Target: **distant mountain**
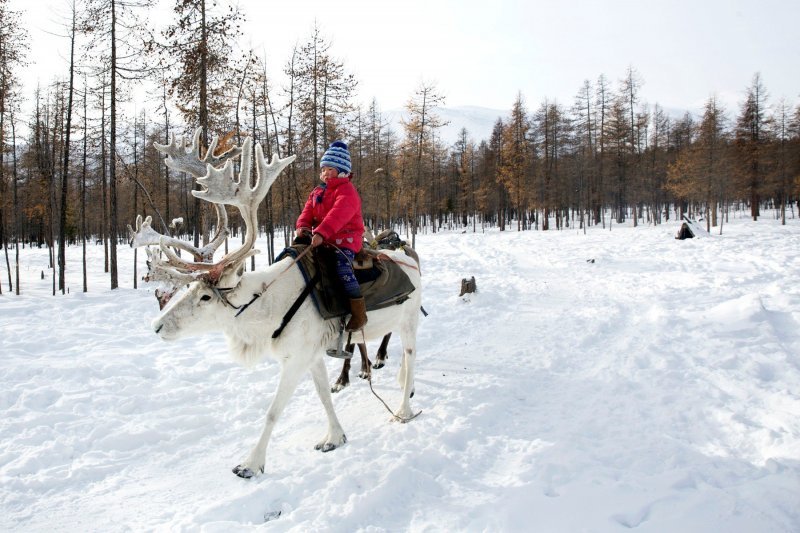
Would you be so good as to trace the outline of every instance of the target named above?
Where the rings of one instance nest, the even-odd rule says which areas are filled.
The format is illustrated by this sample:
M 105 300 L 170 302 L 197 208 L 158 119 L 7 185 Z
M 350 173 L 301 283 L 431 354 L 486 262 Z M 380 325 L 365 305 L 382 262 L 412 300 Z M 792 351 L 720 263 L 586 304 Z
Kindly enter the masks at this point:
M 466 128 L 469 138 L 476 142 L 489 139 L 493 128 L 498 118 L 506 118 L 511 111 L 474 106 L 458 106 L 456 107 L 439 107 L 433 109 L 437 116 L 448 124 L 438 130 L 438 135 L 448 144 L 454 144 L 458 139 L 462 128 Z M 393 130 L 400 136 L 403 134 L 402 120 L 406 114 L 404 109 L 393 109 L 385 113 Z

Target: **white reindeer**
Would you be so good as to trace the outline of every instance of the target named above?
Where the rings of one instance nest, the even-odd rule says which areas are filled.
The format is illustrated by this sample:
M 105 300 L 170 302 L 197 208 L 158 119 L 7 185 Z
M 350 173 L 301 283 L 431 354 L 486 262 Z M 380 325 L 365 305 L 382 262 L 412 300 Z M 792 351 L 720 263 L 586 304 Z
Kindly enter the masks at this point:
M 204 190 L 191 193 L 217 206 L 218 224 L 226 220 L 224 204 L 236 206 L 246 224 L 245 240 L 241 248 L 232 251 L 215 263 L 204 262 L 213 250 L 195 248 L 160 235 L 150 227 L 151 220 L 138 218 L 136 232 L 129 226 L 132 247 L 158 243 L 167 260 L 161 259 L 161 254 L 150 251 L 148 278 L 177 287 L 189 284 L 187 291 L 171 303 L 151 324 L 155 332 L 165 341 L 213 331 L 223 331 L 232 357 L 245 365 L 253 365 L 266 355 L 278 361 L 281 366 L 279 385 L 268 410 L 261 436 L 247 458 L 232 470 L 237 475 L 246 479 L 264 471 L 267 446 L 275 424 L 305 372 L 310 372 L 328 418 L 327 434 L 314 448 L 326 452 L 346 443 L 346 437 L 333 408 L 324 357 L 325 349 L 333 344 L 338 334 L 339 320 L 323 320 L 309 297 L 304 301 L 296 314 L 277 338 L 272 338 L 286 312 L 306 286 L 299 269 L 287 258 L 260 271 L 243 273 L 245 260 L 259 251 L 253 249 L 257 233 L 257 208 L 282 170 L 294 160 L 294 156 L 281 159 L 274 157 L 267 165 L 260 145 L 255 148 L 256 184 L 250 188 L 251 140 L 247 139 L 241 149 L 241 170 L 235 180 L 232 160 L 239 152 L 238 148 L 214 158 L 215 140 L 201 159 L 198 129 L 191 147 L 182 140 L 155 147 L 167 157 L 166 162 L 171 168 L 191 173 Z M 412 419 L 410 400 L 414 386 L 414 366 L 416 351 L 416 334 L 421 298 L 420 271 L 409 263 L 404 253 L 387 251 L 386 255 L 400 263 L 415 287 L 408 300 L 398 305 L 368 313 L 368 323 L 363 332 L 364 340 L 378 339 L 392 331 L 400 332 L 403 354 L 397 380 L 403 389 L 403 400 L 394 414 L 397 420 Z M 172 250 L 171 246 L 191 251 L 196 261 L 185 261 Z M 213 249 L 217 247 L 227 233 L 227 228 L 218 227 Z M 224 161 L 222 170 L 214 167 Z

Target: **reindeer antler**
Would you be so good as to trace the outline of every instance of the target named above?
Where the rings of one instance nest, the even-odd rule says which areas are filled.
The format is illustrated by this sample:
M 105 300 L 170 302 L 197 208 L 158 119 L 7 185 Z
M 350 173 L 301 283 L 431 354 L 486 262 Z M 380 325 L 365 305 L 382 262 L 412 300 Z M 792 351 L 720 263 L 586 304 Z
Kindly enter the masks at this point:
M 215 235 L 206 246 L 198 248 L 187 242 L 157 232 L 152 226 L 152 218 L 148 216 L 144 221 L 141 216 L 137 216 L 135 230 L 128 224 L 131 247 L 158 245 L 165 253 L 169 259 L 166 263 L 160 259 L 161 252 L 151 253 L 148 249 L 148 273 L 144 280 L 171 283 L 175 288 L 196 279 L 196 273 L 189 273 L 182 266 L 184 262 L 168 248 L 171 247 L 189 252 L 195 261 L 209 266 L 217 249 L 222 245 L 229 234 L 227 213 L 223 204 L 214 203 L 217 219 Z M 201 128 L 195 130 L 191 144 L 182 137 L 171 136 L 169 144 L 154 143 L 155 149 L 167 156 L 165 162 L 170 168 L 188 173 L 196 179 L 205 176 L 208 167 L 218 167 L 240 155 L 242 151 L 240 147 L 231 147 L 219 155 L 215 155 L 219 137 L 214 136 L 208 149 L 202 157 L 200 143 Z
M 249 177 L 252 166 L 252 140 L 247 138 L 242 147 L 233 147 L 218 156 L 213 155 L 219 139 L 215 136 L 204 156 L 200 157 L 199 128 L 195 133 L 191 146 L 181 138 L 177 140 L 173 137 L 168 145 L 155 144 L 156 148 L 166 156 L 166 164 L 171 168 L 191 174 L 203 188 L 191 192 L 195 197 L 213 203 L 218 214 L 217 235 L 205 248 L 196 248 L 185 242 L 158 233 L 151 227 L 151 218 L 137 217 L 136 231 L 128 225 L 132 246 L 144 246 L 158 244 L 167 260 L 163 261 L 159 255 L 150 254 L 148 279 L 181 284 L 197 279 L 201 275 L 215 284 L 227 269 L 235 269 L 247 258 L 259 252 L 253 248 L 257 234 L 257 208 L 283 169 L 295 160 L 295 155 L 280 160 L 276 155 L 268 164 L 260 146 L 256 145 L 255 156 L 257 178 L 254 187 L 249 185 Z M 225 204 L 237 207 L 245 222 L 245 238 L 241 247 L 227 254 L 216 263 L 212 263 L 214 252 L 228 234 Z M 172 248 L 188 251 L 194 255 L 194 261 L 187 261 L 178 256 Z M 241 164 L 238 177 L 234 177 L 233 158 L 241 154 Z M 224 168 L 218 168 L 224 161 Z
M 218 137 L 214 134 L 210 146 L 203 157 L 200 153 L 200 144 L 201 128 L 196 128 L 191 145 L 181 137 L 177 139 L 172 134 L 170 143 L 166 145 L 154 143 L 154 147 L 160 152 L 167 156 L 165 163 L 172 169 L 189 173 L 196 178 L 200 178 L 206 175 L 206 166 L 210 164 L 217 169 L 224 163 L 240 155 L 243 149 L 234 146 L 218 156 L 213 155 L 218 143 Z
M 218 166 L 241 154 L 241 147 L 232 147 L 219 156 L 213 156 L 218 140 L 217 135 L 213 137 L 211 144 L 204 157 L 200 157 L 200 140 L 201 129 L 197 128 L 195 132 L 191 146 L 181 136 L 177 140 L 173 134 L 170 143 L 165 145 L 154 143 L 156 149 L 167 156 L 165 163 L 172 169 L 188 173 L 194 177 L 199 178 L 205 175 L 207 165 Z M 151 223 L 152 219 L 148 216 L 143 223 L 141 216 L 137 216 L 135 232 L 128 224 L 131 247 L 135 247 L 158 244 L 163 238 L 166 245 L 175 247 L 192 253 L 196 261 L 211 261 L 216 250 L 224 241 L 228 234 L 227 221 L 227 213 L 222 205 L 214 203 L 217 216 L 216 232 L 214 238 L 205 247 L 197 248 L 183 241 L 159 233 L 153 229 Z
M 194 275 L 182 272 L 172 267 L 162 259 L 162 253 L 160 249 L 147 247 L 146 251 L 148 258 L 147 260 L 148 272 L 144 279 L 146 282 L 160 282 L 173 287 L 180 287 L 190 283 L 196 279 Z
M 162 244 L 162 249 L 169 259 L 170 264 L 188 272 L 205 271 L 211 280 L 218 280 L 226 268 L 236 268 L 243 260 L 259 252 L 253 248 L 257 233 L 257 208 L 283 169 L 295 160 L 295 155 L 280 160 L 275 156 L 267 163 L 260 145 L 256 146 L 255 154 L 257 174 L 255 185 L 251 188 L 248 182 L 252 163 L 252 140 L 247 137 L 241 149 L 242 158 L 238 179 L 234 177 L 233 163 L 229 159 L 221 170 L 210 165 L 206 167 L 207 172 L 205 176 L 197 179 L 197 183 L 204 187 L 204 190 L 191 192 L 196 197 L 217 204 L 224 204 L 236 206 L 242 215 L 246 227 L 244 243 L 241 247 L 223 257 L 219 262 L 213 264 L 184 261 Z
M 152 226 L 152 217 L 148 216 L 143 220 L 141 215 L 137 215 L 135 232 L 131 225 L 127 226 L 129 234 L 129 243 L 132 248 L 162 244 L 190 252 L 196 262 L 211 262 L 216 251 L 229 234 L 227 213 L 223 205 L 214 204 L 217 216 L 216 232 L 213 239 L 204 247 L 198 248 L 188 242 L 158 233 Z

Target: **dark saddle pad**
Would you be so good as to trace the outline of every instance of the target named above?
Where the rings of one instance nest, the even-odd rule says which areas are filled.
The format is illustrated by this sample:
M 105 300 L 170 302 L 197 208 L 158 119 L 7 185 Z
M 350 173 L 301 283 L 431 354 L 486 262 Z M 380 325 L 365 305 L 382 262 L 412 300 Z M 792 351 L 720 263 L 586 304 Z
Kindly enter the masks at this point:
M 364 249 L 357 258 L 356 264 L 366 253 L 371 261 L 371 267 L 359 269 L 357 264 L 354 270 L 364 298 L 367 312 L 399 304 L 406 300 L 415 288 L 406 274 L 398 264 L 380 256 L 381 251 Z M 312 280 L 314 284 L 311 294 L 313 300 L 323 318 L 327 319 L 341 317 L 349 314 L 349 303 L 335 268 L 336 250 L 321 245 L 305 256 L 297 263 L 307 284 Z M 305 250 L 306 244 L 293 244 L 282 252 L 275 261 L 280 260 L 287 256 L 295 258 Z M 370 261 L 361 261 L 362 264 L 369 264 Z

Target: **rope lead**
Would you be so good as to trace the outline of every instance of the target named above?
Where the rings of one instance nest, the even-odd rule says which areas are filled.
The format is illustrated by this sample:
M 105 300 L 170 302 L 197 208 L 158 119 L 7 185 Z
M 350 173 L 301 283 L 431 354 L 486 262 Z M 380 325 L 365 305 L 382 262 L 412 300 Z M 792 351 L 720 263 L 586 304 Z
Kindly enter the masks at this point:
M 373 394 L 384 406 L 394 419 L 404 423 L 412 420 L 419 416 L 422 412 L 421 410 L 415 414 L 408 418 L 395 415 L 387 404 L 375 391 L 372 384 L 372 376 L 370 371 L 368 377 L 368 381 L 370 389 Z M 366 342 L 364 334 L 362 329 L 362 341 L 366 346 Z

